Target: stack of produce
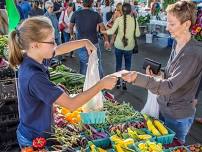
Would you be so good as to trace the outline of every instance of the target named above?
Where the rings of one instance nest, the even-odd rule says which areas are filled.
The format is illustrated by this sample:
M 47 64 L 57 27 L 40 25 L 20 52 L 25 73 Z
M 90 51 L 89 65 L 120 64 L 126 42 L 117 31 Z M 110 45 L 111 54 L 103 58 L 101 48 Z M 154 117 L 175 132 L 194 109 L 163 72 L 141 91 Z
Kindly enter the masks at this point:
M 139 151 L 140 152 L 163 152 L 163 148 L 162 144 L 154 142 L 148 141 L 144 143 L 139 143 L 138 142 L 137 147 Z
M 71 152 L 75 152 L 77 148 L 82 149 L 84 149 L 86 147 L 87 143 L 87 139 L 83 136 L 81 134 L 82 130 L 80 125 L 73 124 L 75 125 L 70 124 L 66 124 L 63 128 L 59 127 L 52 127 L 54 128 L 54 132 L 49 139 L 46 140 L 53 143 L 55 143 L 51 146 L 51 150 L 61 151 L 60 150 Z
M 200 144 L 194 144 L 187 147 L 191 152 L 202 152 L 202 145 Z
M 81 108 L 78 109 L 73 112 L 71 112 L 67 109 L 63 107 L 61 109 L 61 114 L 64 116 L 66 121 L 72 124 L 76 124 L 80 123 L 81 119 L 80 114 L 82 110 Z
M 109 136 L 108 135 L 104 130 L 100 129 L 99 131 L 97 130 L 93 127 L 89 125 L 85 124 L 84 126 L 83 124 L 84 134 L 86 136 L 87 140 L 91 141 L 104 138 L 108 138 Z
M 110 135 L 115 135 L 123 139 L 131 138 L 135 141 L 134 142 L 145 140 L 151 139 L 152 137 L 153 136 L 149 135 L 147 131 L 144 131 L 144 129 L 139 129 L 132 127 L 130 128 L 128 128 L 122 132 L 118 129 L 116 130 L 110 131 Z
M 152 134 L 156 136 L 168 135 L 168 131 L 166 127 L 158 120 L 157 119 L 151 120 L 153 119 L 149 118 L 145 115 L 147 125 L 149 132 L 150 130 Z
M 110 125 L 112 124 L 116 124 L 126 122 L 138 120 L 143 121 L 144 119 L 143 115 L 140 112 L 136 111 L 135 110 L 129 103 L 124 103 L 118 104 L 120 103 L 114 103 L 107 101 L 105 102 L 104 103 L 104 111 L 108 112 L 107 113 L 107 121 Z
M 79 124 L 81 121 L 80 114 L 82 110 L 81 109 L 81 108 L 78 109 L 72 112 L 66 108 L 56 105 L 54 107 L 54 120 L 57 127 L 62 127 L 66 125 L 67 124 Z
M 50 80 L 56 84 L 61 84 L 65 86 L 70 92 L 70 93 L 74 93 L 81 92 L 82 90 L 85 78 L 85 76 L 74 72 L 73 70 L 63 65 L 61 65 L 57 66 L 54 70 L 53 68 L 49 68 L 50 76 Z
M 182 146 L 180 147 L 171 148 L 170 152 L 189 152 L 189 150 L 185 147 Z M 195 152 L 196 152 L 196 151 L 195 150 Z
M 134 144 L 134 140 L 131 138 L 126 139 L 122 139 L 115 135 L 111 136 L 110 138 L 114 145 L 113 145 L 115 150 L 118 152 L 122 152 L 127 151 L 133 152 L 133 151 L 135 152 L 134 147 L 130 148 L 132 147 L 130 146 Z
M 90 149 L 89 148 L 90 152 L 107 152 L 107 151 L 99 147 L 98 147 L 94 144 L 92 143 L 94 142 L 88 142 Z
M 0 57 L 7 57 L 7 52 L 8 40 L 8 36 L 6 35 L 2 35 L 4 36 L 0 36 Z
M 150 14 L 149 14 L 145 16 L 139 16 L 138 18 L 138 22 L 140 26 L 146 26 L 147 22 L 148 24 L 150 20 Z

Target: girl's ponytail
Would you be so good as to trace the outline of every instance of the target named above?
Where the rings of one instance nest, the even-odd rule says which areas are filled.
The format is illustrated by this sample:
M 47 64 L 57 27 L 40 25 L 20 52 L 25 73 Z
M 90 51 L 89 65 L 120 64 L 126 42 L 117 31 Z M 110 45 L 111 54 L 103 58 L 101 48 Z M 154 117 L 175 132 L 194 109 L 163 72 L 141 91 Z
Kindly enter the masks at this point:
M 22 62 L 23 58 L 22 48 L 20 46 L 20 35 L 18 30 L 16 30 L 12 31 L 9 35 L 8 48 L 9 46 L 9 62 L 12 67 L 15 68 Z

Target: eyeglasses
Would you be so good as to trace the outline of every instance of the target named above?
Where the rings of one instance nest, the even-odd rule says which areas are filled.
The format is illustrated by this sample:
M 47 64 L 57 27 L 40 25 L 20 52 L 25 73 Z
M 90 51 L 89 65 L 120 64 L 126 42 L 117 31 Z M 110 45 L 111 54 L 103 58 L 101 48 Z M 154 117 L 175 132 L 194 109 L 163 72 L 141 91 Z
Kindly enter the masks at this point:
M 40 42 L 38 43 L 42 43 L 54 45 L 57 43 L 54 41 L 50 42 Z

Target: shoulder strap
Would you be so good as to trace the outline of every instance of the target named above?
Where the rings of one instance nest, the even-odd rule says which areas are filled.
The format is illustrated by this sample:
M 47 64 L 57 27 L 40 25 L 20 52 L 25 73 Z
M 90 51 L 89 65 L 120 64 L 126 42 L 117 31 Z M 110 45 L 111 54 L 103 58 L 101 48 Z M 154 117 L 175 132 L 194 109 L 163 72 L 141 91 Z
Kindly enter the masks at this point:
M 64 22 L 65 12 L 66 9 L 65 8 L 62 21 Z
M 136 20 L 135 14 L 133 18 L 134 18 L 135 27 L 134 34 L 134 38 L 136 41 L 136 25 L 137 27 L 136 23 L 137 25 Z

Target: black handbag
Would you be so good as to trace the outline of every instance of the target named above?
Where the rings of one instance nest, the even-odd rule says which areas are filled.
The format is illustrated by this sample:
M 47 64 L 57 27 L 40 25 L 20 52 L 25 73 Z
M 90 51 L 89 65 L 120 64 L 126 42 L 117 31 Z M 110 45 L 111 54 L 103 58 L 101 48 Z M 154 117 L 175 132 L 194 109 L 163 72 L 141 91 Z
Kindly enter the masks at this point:
M 136 35 L 136 27 L 137 25 L 135 15 L 134 17 L 135 26 L 134 35 L 135 45 L 132 51 L 134 53 L 132 54 L 137 54 L 138 52 L 138 45 Z
M 157 75 L 159 72 L 161 68 L 161 63 L 155 61 L 148 58 L 145 58 L 144 61 L 143 65 L 143 69 L 146 70 L 147 66 L 150 65 L 150 69 L 151 69 L 153 73 Z

